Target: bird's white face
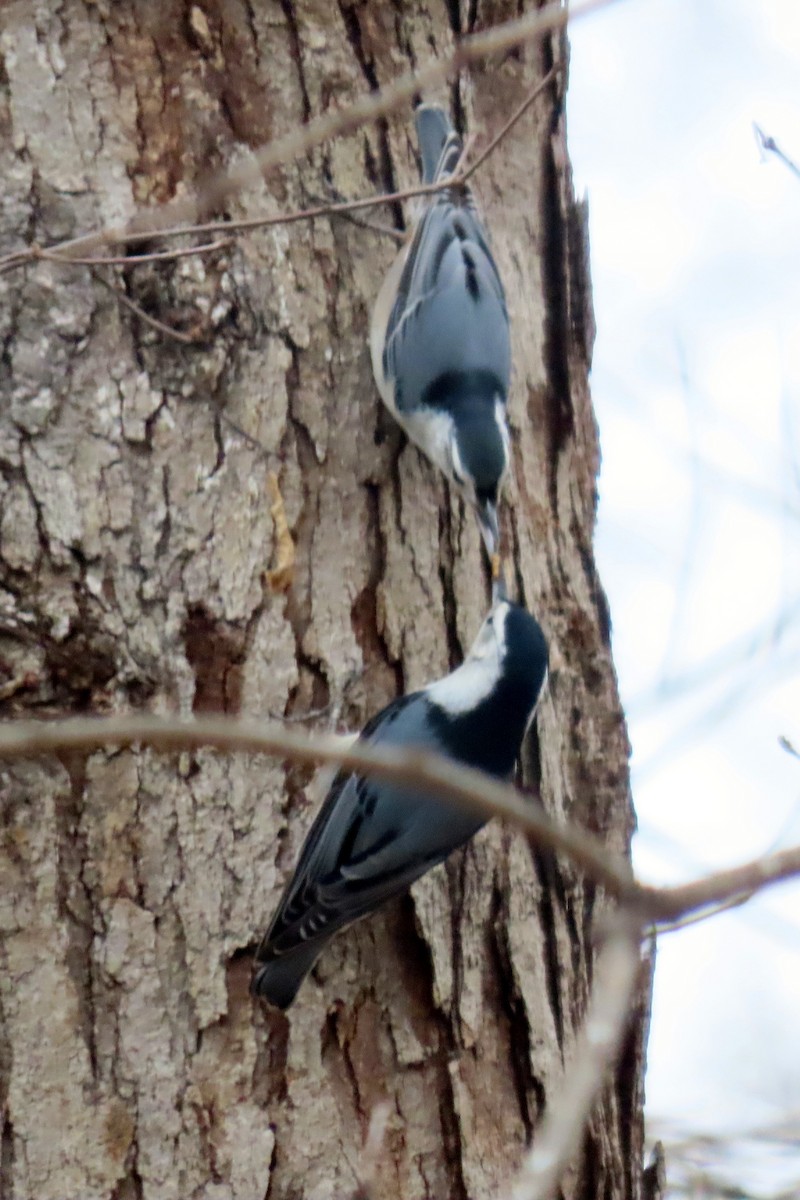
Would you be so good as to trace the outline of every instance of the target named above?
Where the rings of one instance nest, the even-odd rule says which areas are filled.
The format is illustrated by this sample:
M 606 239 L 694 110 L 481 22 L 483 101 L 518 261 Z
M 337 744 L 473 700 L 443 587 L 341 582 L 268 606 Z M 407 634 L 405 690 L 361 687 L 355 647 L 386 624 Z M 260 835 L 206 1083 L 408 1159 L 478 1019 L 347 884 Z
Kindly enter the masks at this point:
M 425 411 L 426 412 L 396 413 L 397 418 L 409 437 L 444 474 L 472 506 L 478 506 L 474 482 L 462 460 L 457 441 L 455 424 L 451 415 L 445 412 Z M 505 449 L 506 467 L 498 484 L 498 493 L 507 475 L 510 458 L 510 438 L 502 402 L 498 397 L 495 406 L 495 416 Z
M 431 700 L 451 715 L 473 710 L 492 693 L 501 674 L 505 648 L 505 621 L 509 608 L 508 601 L 499 601 L 494 606 L 481 627 L 468 655 L 460 667 L 425 689 Z
M 400 423 L 409 437 L 423 452 L 451 481 L 455 482 L 451 449 L 455 434 L 452 417 L 445 412 L 423 411 L 396 414 Z
M 498 495 L 502 489 L 503 481 L 507 478 L 511 465 L 511 436 L 506 413 L 506 406 L 498 395 L 495 401 L 495 419 L 500 430 L 505 452 L 506 467 L 498 487 Z
M 481 627 L 465 662 L 472 660 L 479 662 L 486 659 L 494 658 L 501 663 L 505 647 L 505 619 L 509 609 L 508 601 L 501 600 L 496 602 Z
M 474 483 L 463 465 L 460 454 L 454 425 L 451 420 L 447 449 L 447 460 L 449 469 L 446 473 L 448 477 L 462 492 L 469 503 L 475 506 L 477 502 L 476 499 Z
M 445 412 L 426 410 L 396 415 L 409 437 L 442 472 L 477 514 L 482 536 L 490 558 L 496 553 L 498 537 L 497 499 L 481 501 L 476 492 L 475 481 L 465 465 L 459 449 L 455 424 L 451 415 Z M 498 481 L 498 497 L 508 470 L 510 443 L 503 404 L 498 397 L 495 407 L 495 416 L 505 452 L 505 467 Z

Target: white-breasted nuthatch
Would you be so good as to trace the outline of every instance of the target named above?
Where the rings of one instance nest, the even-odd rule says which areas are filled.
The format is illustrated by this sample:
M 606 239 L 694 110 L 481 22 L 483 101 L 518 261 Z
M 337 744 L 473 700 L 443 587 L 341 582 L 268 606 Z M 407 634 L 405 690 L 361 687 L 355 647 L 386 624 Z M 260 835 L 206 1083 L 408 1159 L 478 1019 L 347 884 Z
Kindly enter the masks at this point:
M 435 798 L 421 790 L 339 770 L 304 843 L 298 863 L 256 956 L 252 991 L 283 1009 L 291 1004 L 303 980 L 332 935 L 394 897 L 474 835 L 486 821 L 464 807 Z M 486 619 L 464 663 L 450 674 L 419 691 L 396 699 L 367 723 L 359 739 L 362 745 L 423 748 L 498 777 L 510 777 L 547 676 L 547 645 L 539 624 L 523 607 L 498 599 Z
M 503 286 L 469 188 L 457 185 L 426 198 L 418 221 L 383 283 L 373 310 L 370 338 L 373 372 L 381 397 L 411 439 L 458 489 L 476 512 L 495 576 L 498 572 L 498 499 L 511 454 L 506 412 L 511 363 L 509 323 Z M 454 172 L 463 148 L 444 110 L 424 103 L 415 112 L 424 183 L 439 182 Z

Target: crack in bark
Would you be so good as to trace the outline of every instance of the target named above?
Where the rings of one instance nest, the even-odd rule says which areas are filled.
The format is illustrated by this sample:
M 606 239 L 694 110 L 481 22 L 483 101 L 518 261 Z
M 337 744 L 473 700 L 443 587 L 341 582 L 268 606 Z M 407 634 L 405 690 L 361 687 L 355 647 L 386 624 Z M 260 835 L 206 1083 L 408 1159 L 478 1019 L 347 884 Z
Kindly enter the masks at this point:
M 162 498 L 164 506 L 164 514 L 158 540 L 154 553 L 157 560 L 167 559 L 172 524 L 170 494 L 170 465 L 166 463 L 162 475 Z M 145 424 L 147 438 L 152 440 L 152 426 L 148 420 Z M 162 411 L 163 403 L 158 409 L 153 419 Z
M 183 639 L 186 658 L 194 673 L 195 687 L 192 709 L 194 714 L 222 712 L 235 715 L 240 712 L 244 669 L 246 662 L 246 636 L 244 631 L 234 624 L 215 618 L 201 605 L 194 605 L 187 612 L 183 628 Z
M 286 21 L 289 40 L 289 50 L 297 69 L 298 80 L 303 100 L 303 123 L 308 121 L 312 111 L 306 79 L 302 53 L 302 44 L 299 32 L 299 25 L 293 0 L 280 0 L 280 5 Z
M 453 567 L 456 559 L 457 549 L 454 544 L 451 502 L 439 505 L 439 574 L 446 636 L 447 640 L 449 669 L 453 671 L 463 660 L 465 654 L 458 635 L 457 605 Z M 442 553 L 443 547 L 448 552 Z
M 325 708 L 330 702 L 331 686 L 321 661 L 305 651 L 304 644 L 305 636 L 312 623 L 313 569 L 313 547 L 315 530 L 319 520 L 319 466 L 311 435 L 295 411 L 299 381 L 296 363 L 298 351 L 293 349 L 293 364 L 287 376 L 288 409 L 287 422 L 293 433 L 299 466 L 305 483 L 301 510 L 291 530 L 295 543 L 298 564 L 306 565 L 305 586 L 301 592 L 302 573 L 298 570 L 293 587 L 287 595 L 283 612 L 290 625 L 295 641 L 298 675 L 301 679 L 304 670 L 311 681 L 310 709 Z M 291 695 L 287 700 L 285 715 L 298 715 Z M 294 694 L 299 695 L 301 690 L 299 684 Z
M 245 14 L 251 39 L 253 44 L 256 66 L 261 66 L 261 49 L 257 28 L 255 10 L 253 0 L 243 0 Z
M 0 990 L 0 1115 L 0 1193 L 1 1197 L 13 1197 L 15 1146 L 13 1125 L 8 1101 L 10 1081 L 13 1069 L 13 1048 L 9 1038 L 7 1020 L 3 1002 L 2 990 Z M 9 979 L 8 961 L 2 941 L 0 939 L 0 967 L 4 978 Z
M 526 1008 L 517 987 L 511 963 L 511 953 L 508 937 L 508 909 L 507 896 L 510 882 L 506 868 L 504 882 L 506 890 L 501 890 L 495 878 L 492 890 L 492 900 L 487 939 L 487 951 L 495 967 L 495 993 L 498 1003 L 507 1018 L 511 1069 L 521 1118 L 527 1143 L 531 1141 L 536 1114 L 531 1111 L 531 1098 L 535 1098 L 537 1113 L 543 1110 L 545 1103 L 544 1086 L 534 1076 L 531 1065 L 531 1032 Z
M 3 1103 L 3 1111 L 2 1128 L 0 1132 L 0 1195 L 11 1198 L 13 1194 L 14 1164 L 15 1160 L 14 1132 L 11 1117 Z
M 406 57 L 411 67 L 416 68 L 417 62 L 413 47 L 412 39 L 406 29 L 406 10 L 403 0 L 389 0 L 393 10 L 394 20 L 394 36 L 399 52 Z
M 131 1159 L 131 1165 L 126 1173 L 116 1186 L 109 1200 L 144 1200 L 144 1185 L 143 1180 L 135 1164 L 138 1160 L 138 1143 L 134 1140 L 128 1155 Z
M 58 846 L 56 860 L 58 917 L 68 939 L 68 948 L 65 954 L 65 965 L 74 986 L 79 1014 L 79 1028 L 86 1047 L 97 1100 L 101 1074 L 96 1039 L 97 1029 L 93 985 L 93 952 L 92 891 L 86 879 L 86 868 L 89 857 L 87 838 L 81 821 L 86 787 L 86 755 L 62 755 L 59 760 L 67 773 L 69 781 L 69 797 L 56 802 L 55 811 Z
M 366 1125 L 370 1115 L 365 1109 L 361 1094 L 358 1074 L 351 1052 L 351 1039 L 346 1032 L 338 1043 L 339 1049 L 345 1070 L 345 1076 L 350 1086 L 353 1102 L 353 1106 L 355 1113 L 362 1125 Z M 359 1013 L 359 1007 L 357 1003 L 350 1015 L 351 1024 L 357 1025 Z
M 378 598 L 379 591 L 385 580 L 387 565 L 386 541 L 381 524 L 379 490 L 377 485 L 366 482 L 364 488 L 367 504 L 367 541 L 370 570 L 367 582 L 355 599 L 351 607 L 351 625 L 362 655 L 363 673 L 367 673 L 372 666 L 378 670 L 383 667 L 391 673 L 393 680 L 393 696 L 403 694 L 402 664 L 393 658 L 379 621 Z M 351 712 L 352 722 L 364 723 L 371 711 Z M 372 709 L 373 705 L 368 704 L 368 710 Z
M 373 62 L 367 57 L 364 47 L 358 13 L 354 5 L 348 3 L 344 0 L 337 0 L 346 35 L 362 74 L 371 91 L 379 90 L 379 82 Z M 380 183 L 383 190 L 390 193 L 399 190 L 396 179 L 389 140 L 389 126 L 386 118 L 382 118 L 373 125 L 378 138 L 380 161 Z M 391 211 L 396 228 L 403 230 L 405 226 L 401 202 L 396 202 L 391 205 Z M 369 135 L 364 131 L 365 159 L 369 156 Z
M 445 0 L 445 7 L 450 24 L 451 29 L 456 39 L 460 38 L 462 31 L 461 23 L 460 0 Z
M 273 1185 L 279 1160 L 279 1139 L 274 1137 L 268 1170 L 268 1180 L 266 1190 L 264 1194 L 263 1200 L 270 1200 Z
M 339 11 L 342 18 L 346 34 L 356 60 L 364 77 L 372 91 L 377 90 L 379 86 L 373 63 L 367 57 L 364 48 L 358 14 L 353 4 L 348 3 L 344 0 L 337 0 Z
M 461 934 L 462 916 L 464 910 L 465 878 L 470 848 L 468 844 L 444 863 L 448 883 L 449 901 L 452 985 L 451 1009 L 448 1019 L 448 1030 L 451 1049 L 463 1048 L 463 1040 L 460 1016 L 464 991 L 464 961 L 463 946 Z
M 541 914 L 541 926 L 545 948 L 544 965 L 550 1007 L 553 1014 L 555 1031 L 562 1054 L 565 1042 L 565 1026 L 560 984 L 563 972 L 559 958 L 555 907 L 553 903 L 553 896 L 558 876 L 557 865 L 552 855 L 541 851 L 529 843 L 532 861 L 540 882 L 539 906 Z
M 439 1083 L 439 1111 L 443 1140 L 448 1167 L 450 1187 L 449 1196 L 450 1200 L 471 1200 L 464 1175 L 463 1160 L 463 1142 L 461 1125 L 456 1106 L 456 1101 L 452 1078 L 447 1064 L 438 1067 Z
M 569 365 L 571 351 L 568 284 L 566 275 L 569 256 L 567 230 L 564 212 L 559 170 L 554 157 L 553 146 L 562 114 L 560 105 L 553 113 L 551 139 L 545 146 L 542 156 L 541 216 L 543 285 L 545 297 L 545 351 L 550 401 L 547 407 L 549 417 L 550 451 L 548 456 L 554 467 L 549 476 L 550 503 L 554 514 L 558 514 L 558 459 L 575 432 L 575 416 L 573 407 Z M 554 64 L 552 51 L 547 43 L 543 43 L 544 72 Z
M 626 1113 L 643 1111 L 645 1098 L 643 1063 L 645 1063 L 650 1024 L 650 1004 L 655 966 L 655 942 L 649 952 L 643 956 L 640 972 L 640 978 L 614 1078 L 616 1086 L 614 1092 L 618 1100 L 615 1106 L 615 1128 L 620 1144 L 620 1159 L 625 1178 L 625 1195 L 638 1198 L 642 1186 L 643 1142 L 641 1124 L 624 1119 Z
M 473 34 L 476 30 L 478 19 L 478 0 L 469 0 L 466 27 L 467 34 Z

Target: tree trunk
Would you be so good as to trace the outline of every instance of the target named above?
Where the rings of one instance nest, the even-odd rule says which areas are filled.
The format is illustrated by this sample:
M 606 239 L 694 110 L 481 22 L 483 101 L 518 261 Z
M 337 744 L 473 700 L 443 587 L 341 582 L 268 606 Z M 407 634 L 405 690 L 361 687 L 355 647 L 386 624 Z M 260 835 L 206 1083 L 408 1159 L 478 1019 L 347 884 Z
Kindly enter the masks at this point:
M 251 956 L 314 813 L 307 772 L 261 759 L 114 751 L 28 763 L 2 775 L 0 1038 L 0 1195 L 6 1200 L 345 1197 L 356 1189 L 370 1113 L 385 1100 L 390 1114 L 377 1168 L 376 1196 L 490 1197 L 513 1171 L 571 1052 L 592 981 L 593 928 L 607 901 L 575 872 L 495 822 L 401 901 L 335 939 L 287 1016 L 262 1009 L 248 997 Z M 396 247 L 377 231 L 331 219 L 257 231 L 210 255 L 99 272 L 44 261 L 0 279 L 0 693 L 5 717 L 136 710 L 301 716 L 322 709 L 310 726 L 356 728 L 393 697 L 449 670 L 468 647 L 489 603 L 476 522 L 383 412 L 371 379 L 367 342 L 369 308 Z M 511 0 L 471 4 L 300 0 L 11 1 L 0 10 L 2 252 L 122 222 L 137 208 L 193 190 L 212 170 L 248 159 L 255 147 L 449 49 L 457 36 L 517 14 Z M 583 213 L 574 203 L 565 144 L 562 74 L 482 169 L 476 183 L 510 300 L 513 331 L 514 476 L 503 519 L 520 598 L 541 618 L 551 645 L 551 676 L 528 766 L 549 812 L 584 825 L 627 854 L 633 822 L 627 779 L 627 743 L 610 656 L 608 617 L 591 555 L 598 448 L 587 383 L 592 334 Z M 407 108 L 274 173 L 227 204 L 231 217 L 285 212 L 336 192 L 349 197 L 417 182 L 412 115 Z M 562 1188 L 565 1197 L 637 1198 L 640 1191 L 644 1001 L 622 1059 Z M 480 68 L 440 97 L 472 131 L 491 136 L 554 60 L 564 65 L 565 41 L 558 36 Z M 275 549 L 266 479 L 276 469 L 297 548 L 296 581 L 286 598 L 262 581 Z M 102 278 L 159 321 L 197 336 L 190 346 L 159 333 L 118 301 Z M 388 225 L 400 210 L 371 214 Z

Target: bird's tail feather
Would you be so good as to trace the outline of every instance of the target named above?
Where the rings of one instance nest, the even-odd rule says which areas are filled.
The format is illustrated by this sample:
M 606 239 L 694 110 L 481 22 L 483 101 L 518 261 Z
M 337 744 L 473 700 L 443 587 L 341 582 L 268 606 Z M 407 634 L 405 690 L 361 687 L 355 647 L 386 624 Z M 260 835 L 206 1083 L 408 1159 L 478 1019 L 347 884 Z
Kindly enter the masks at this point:
M 417 133 L 422 159 L 422 180 L 428 185 L 444 174 L 452 172 L 461 150 L 461 141 L 454 132 L 449 116 L 440 106 L 429 104 L 420 104 L 415 111 Z
M 291 1005 L 304 979 L 313 966 L 322 948 L 320 942 L 305 942 L 293 950 L 259 965 L 252 979 L 251 991 L 280 1008 L 285 1009 Z

